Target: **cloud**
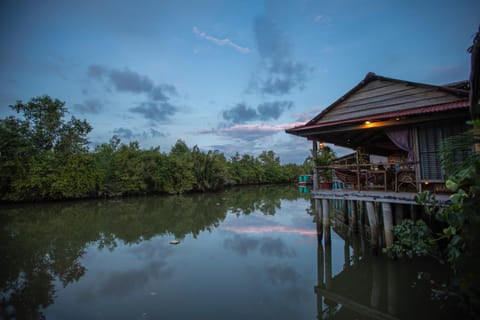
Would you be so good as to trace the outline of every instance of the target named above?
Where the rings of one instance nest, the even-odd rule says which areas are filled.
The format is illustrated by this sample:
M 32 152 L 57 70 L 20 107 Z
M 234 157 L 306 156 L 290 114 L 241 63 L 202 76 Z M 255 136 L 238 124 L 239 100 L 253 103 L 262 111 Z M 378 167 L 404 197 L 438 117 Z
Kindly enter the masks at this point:
M 315 106 L 313 107 L 308 109 L 300 113 L 291 114 L 293 115 L 291 116 L 297 120 L 294 121 L 299 122 L 305 122 L 309 121 L 319 114 L 325 107 L 321 106 Z
M 232 121 L 230 122 L 234 124 L 242 123 L 253 120 L 257 118 L 257 113 L 255 109 L 249 107 L 244 103 L 238 103 L 236 106 L 228 110 L 223 111 L 223 118 L 228 121 Z
M 117 70 L 113 69 L 109 71 L 108 76 L 110 80 L 113 84 L 117 91 L 124 92 L 128 92 L 139 93 L 148 92 L 152 91 L 153 87 L 153 82 L 150 78 L 141 75 L 126 68 L 127 69 L 121 70 Z
M 250 85 L 250 90 L 258 91 L 265 94 L 280 95 L 288 94 L 292 90 L 296 88 L 303 89 L 308 78 L 313 68 L 303 63 L 297 62 L 292 59 L 292 47 L 289 41 L 272 20 L 264 16 L 260 16 L 255 19 L 254 24 L 254 32 L 256 43 L 261 59 L 260 68 L 254 73 Z
M 258 105 L 256 109 L 252 108 L 248 106 L 243 102 L 239 103 L 234 107 L 223 111 L 222 115 L 224 119 L 230 122 L 230 124 L 241 124 L 250 121 L 256 120 L 260 120 L 264 121 L 272 119 L 278 119 L 285 110 L 290 109 L 293 105 L 293 101 L 274 101 L 272 102 L 266 102 Z
M 175 86 L 167 84 L 164 84 L 153 87 L 151 92 L 150 93 L 151 98 L 155 101 L 167 101 L 169 100 L 169 96 L 175 96 L 178 94 L 176 89 Z
M 87 74 L 90 78 L 102 81 L 106 81 L 110 84 L 119 92 L 125 92 L 137 94 L 146 94 L 148 100 L 135 107 L 129 109 L 130 112 L 143 115 L 147 119 L 156 122 L 166 121 L 178 111 L 178 107 L 174 105 L 170 102 L 171 98 L 178 95 L 177 91 L 175 86 L 170 84 L 160 84 L 156 85 L 153 80 L 146 76 L 142 75 L 127 68 L 122 70 L 110 68 L 100 65 L 90 65 L 87 70 Z
M 257 108 L 260 119 L 261 120 L 278 119 L 282 113 L 286 110 L 291 108 L 293 106 L 293 102 L 291 101 L 276 101 L 274 102 L 268 102 L 260 104 Z
M 74 110 L 82 114 L 87 114 L 89 113 L 94 114 L 98 114 L 103 108 L 101 101 L 97 99 L 87 99 L 81 104 L 75 104 L 74 106 Z
M 116 135 L 122 138 L 129 139 L 133 137 L 133 133 L 132 130 L 125 128 L 118 128 L 113 130 L 114 135 Z
M 88 67 L 87 74 L 88 76 L 92 78 L 95 78 L 100 79 L 107 73 L 107 69 L 103 66 L 99 65 L 91 65 Z
M 150 133 L 152 137 L 167 137 L 168 135 L 164 133 L 154 129 L 150 129 Z
M 315 14 L 314 16 L 313 14 L 312 20 L 316 23 L 323 25 L 331 25 L 332 20 L 329 16 L 322 14 Z
M 151 138 L 163 137 L 167 137 L 168 135 L 152 128 L 146 131 L 145 130 L 141 132 L 134 132 L 133 130 L 126 128 L 117 128 L 113 130 L 113 134 L 116 135 L 121 138 L 128 140 L 137 140 L 141 139 L 143 140 Z
M 222 136 L 226 136 L 243 140 L 251 141 L 262 137 L 269 136 L 293 127 L 304 124 L 302 123 L 287 123 L 285 124 L 274 125 L 258 124 L 244 124 L 234 125 L 230 127 L 221 128 L 215 129 L 206 129 L 198 131 L 197 133 L 202 134 L 214 134 Z
M 149 77 L 141 75 L 127 68 L 122 70 L 116 69 L 110 69 L 100 65 L 91 65 L 88 67 L 87 74 L 88 76 L 95 79 L 101 80 L 105 78 L 112 84 L 117 91 L 121 92 L 144 93 L 150 93 L 154 88 L 154 83 Z
M 137 113 L 143 115 L 145 118 L 155 122 L 162 122 L 169 119 L 170 116 L 174 115 L 177 111 L 177 107 L 167 102 L 155 103 L 157 102 L 142 102 L 139 106 L 130 108 L 129 111 L 133 113 Z
M 229 39 L 228 38 L 222 39 L 221 39 L 211 36 L 200 30 L 195 26 L 193 28 L 193 33 L 194 33 L 199 37 L 216 45 L 221 46 L 229 46 L 236 50 L 237 51 L 244 54 L 248 54 L 252 51 L 247 47 L 243 47 L 235 43 Z

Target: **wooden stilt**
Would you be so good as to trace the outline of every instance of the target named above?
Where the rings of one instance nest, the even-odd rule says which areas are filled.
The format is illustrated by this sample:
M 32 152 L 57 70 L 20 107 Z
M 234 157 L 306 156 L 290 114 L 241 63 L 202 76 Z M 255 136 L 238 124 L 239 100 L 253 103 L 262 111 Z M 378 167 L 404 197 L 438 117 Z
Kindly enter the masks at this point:
M 388 312 L 394 316 L 397 312 L 397 307 L 396 309 L 397 301 L 397 290 L 398 292 L 397 283 L 397 275 L 394 270 L 394 264 L 395 262 L 390 259 L 387 262 L 387 299 L 388 305 L 387 303 Z
M 325 244 L 325 285 L 326 289 L 330 290 L 332 286 L 332 249 L 331 245 L 329 245 Z
M 358 233 L 358 227 L 357 208 L 357 202 L 355 201 L 351 201 L 350 203 L 351 217 L 350 226 L 353 233 Z
M 403 208 L 404 208 L 402 204 L 397 204 L 394 206 L 395 216 L 395 225 L 400 225 L 402 223 L 403 219 Z
M 357 207 L 359 215 L 359 219 L 358 223 L 359 231 L 360 247 L 359 254 L 363 257 L 367 253 L 366 246 L 366 240 L 365 219 L 365 206 L 363 201 L 358 201 L 357 203 Z
M 348 211 L 347 200 L 342 200 L 342 205 L 343 223 L 346 225 L 350 224 L 349 223 Z
M 382 205 L 383 223 L 384 227 L 385 239 L 385 245 L 388 247 L 393 245 L 393 218 L 391 204 L 383 201 Z
M 347 237 L 344 242 L 344 264 L 343 269 L 345 270 L 349 268 L 350 266 L 350 242 L 348 237 Z
M 317 289 L 325 287 L 324 286 L 324 251 L 323 247 L 321 243 L 318 243 L 317 248 L 317 268 L 318 275 L 317 273 L 318 283 L 316 292 L 317 296 L 317 305 L 318 319 L 322 319 L 323 315 L 323 296 L 319 290 Z
M 370 226 L 371 233 L 371 237 L 370 242 L 371 242 L 372 250 L 376 253 L 378 250 L 379 241 L 378 240 L 379 236 L 378 227 L 378 221 L 375 210 L 374 203 L 372 202 L 366 202 L 365 204 Z
M 352 265 L 356 266 L 355 265 L 360 262 L 360 257 L 363 255 L 361 251 L 361 240 L 359 236 L 360 235 L 355 234 L 351 237 L 352 243 L 352 247 L 353 251 L 352 258 L 353 258 Z
M 322 199 L 322 211 L 323 217 L 324 237 L 324 241 L 325 245 L 327 245 L 331 244 L 330 222 L 329 202 L 330 201 L 326 199 Z
M 323 236 L 323 220 L 322 207 L 322 203 L 319 199 L 315 199 L 316 220 L 317 233 L 317 237 L 319 244 L 322 242 Z
M 410 205 L 410 216 L 412 220 L 413 221 L 415 222 L 416 221 L 418 217 L 417 206 L 415 205 Z
M 380 307 L 381 294 L 382 284 L 382 279 L 381 275 L 382 275 L 381 267 L 379 263 L 378 259 L 372 259 L 371 264 L 372 262 L 372 282 L 370 302 L 372 307 L 376 309 Z
M 315 164 L 318 156 L 318 146 L 317 141 L 312 141 L 312 156 L 314 165 L 313 166 L 313 191 L 317 191 L 318 189 L 318 170 Z

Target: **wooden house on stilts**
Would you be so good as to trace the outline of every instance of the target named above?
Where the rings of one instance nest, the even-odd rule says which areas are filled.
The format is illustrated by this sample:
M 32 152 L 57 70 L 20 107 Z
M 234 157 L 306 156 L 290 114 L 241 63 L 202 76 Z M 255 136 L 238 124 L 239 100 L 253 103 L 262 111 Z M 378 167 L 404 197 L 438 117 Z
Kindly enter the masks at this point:
M 343 183 L 343 188 L 330 190 L 314 188 L 312 196 L 320 201 L 332 199 L 365 203 L 366 211 L 371 211 L 375 203 L 380 203 L 383 210 L 383 224 L 392 224 L 397 211 L 397 220 L 401 218 L 400 209 L 402 205 L 415 204 L 415 196 L 418 191 L 427 190 L 438 194 L 437 199 L 441 201 L 449 201 L 444 184 L 444 173 L 439 160 L 439 142 L 449 136 L 468 130 L 466 122 L 470 119 L 469 106 L 469 82 L 465 81 L 446 85 L 432 85 L 395 79 L 368 73 L 364 79 L 353 88 L 304 125 L 285 130 L 287 133 L 306 138 L 312 141 L 314 157 L 319 143 L 328 143 L 356 150 L 354 161 L 334 164 L 329 168 L 334 171 L 333 178 Z M 391 243 L 391 226 L 385 225 L 386 231 L 385 238 L 386 244 Z M 364 155 L 375 155 L 384 160 L 372 162 Z M 377 222 L 376 217 L 369 214 L 369 224 L 374 226 Z M 374 235 L 379 231 L 372 229 Z M 324 208 L 328 210 L 328 206 L 319 206 Z

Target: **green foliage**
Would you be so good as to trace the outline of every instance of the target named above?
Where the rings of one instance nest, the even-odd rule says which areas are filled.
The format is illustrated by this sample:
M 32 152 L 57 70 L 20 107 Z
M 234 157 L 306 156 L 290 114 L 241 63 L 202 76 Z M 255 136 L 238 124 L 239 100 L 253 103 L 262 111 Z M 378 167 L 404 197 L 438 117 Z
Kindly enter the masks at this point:
M 317 155 L 315 159 L 315 163 L 318 169 L 319 178 L 324 182 L 332 182 L 332 169 L 328 168 L 332 163 L 336 157 L 335 153 L 329 146 L 325 146 L 317 151 Z
M 413 226 L 409 221 L 394 231 L 396 238 L 394 245 L 386 250 L 399 255 L 408 252 L 415 255 L 431 254 L 448 263 L 457 276 L 457 281 L 460 285 L 457 289 L 472 314 L 480 314 L 480 275 L 477 270 L 480 263 L 480 206 L 480 153 L 470 152 L 472 146 L 480 142 L 479 137 L 474 135 L 471 131 L 452 137 L 444 141 L 441 150 L 441 158 L 444 169 L 448 176 L 446 180 L 446 186 L 452 193 L 450 197 L 451 201 L 448 206 L 440 206 L 433 195 L 428 192 L 418 193 L 417 202 L 422 205 L 427 215 L 433 218 L 438 229 L 433 232 L 426 232 L 424 227 Z M 478 122 L 473 125 L 478 128 Z M 463 152 L 463 158 L 458 156 Z
M 279 157 L 272 151 L 264 151 L 257 157 L 247 154 L 237 154 L 228 161 L 222 153 L 215 151 L 202 151 L 195 145 L 191 150 L 184 141 L 178 140 L 169 153 L 161 152 L 159 148 L 144 150 L 140 149 L 138 142 L 123 143 L 116 135 L 109 142 L 97 145 L 93 151 L 89 151 L 87 135 L 93 128 L 85 121 L 72 117 L 68 120 L 64 117 L 68 113 L 64 102 L 45 96 L 32 98 L 28 103 L 17 102 L 12 108 L 18 113 L 19 117 L 8 117 L 0 121 L 0 200 L 13 201 L 29 201 L 49 199 L 67 199 L 89 197 L 130 195 L 150 193 L 162 193 L 177 194 L 192 192 L 216 191 L 228 186 L 254 184 L 282 183 L 296 181 L 299 174 L 305 173 L 302 167 L 293 164 L 281 165 Z
M 432 245 L 431 240 L 432 232 L 425 222 L 419 219 L 416 223 L 409 219 L 406 219 L 399 225 L 393 226 L 393 233 L 397 240 L 393 245 L 384 250 L 391 256 L 400 258 L 406 256 L 410 258 L 417 256 L 424 256 L 432 254 Z

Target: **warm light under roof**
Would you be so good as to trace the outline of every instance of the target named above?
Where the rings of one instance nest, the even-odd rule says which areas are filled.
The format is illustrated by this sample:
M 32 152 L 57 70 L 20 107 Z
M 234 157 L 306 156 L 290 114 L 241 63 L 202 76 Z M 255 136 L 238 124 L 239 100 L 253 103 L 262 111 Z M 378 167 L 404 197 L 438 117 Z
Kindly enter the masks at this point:
M 371 125 L 371 122 L 367 120 L 366 122 L 365 120 L 365 124 L 369 125 L 370 123 Z

